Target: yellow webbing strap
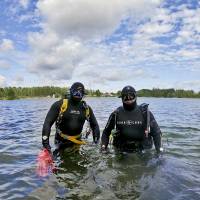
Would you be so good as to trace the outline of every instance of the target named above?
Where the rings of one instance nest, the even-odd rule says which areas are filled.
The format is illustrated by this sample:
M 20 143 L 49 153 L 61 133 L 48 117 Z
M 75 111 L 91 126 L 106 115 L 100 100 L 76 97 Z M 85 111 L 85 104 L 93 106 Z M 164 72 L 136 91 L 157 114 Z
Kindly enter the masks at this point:
M 71 136 L 61 133 L 59 133 L 61 137 L 70 141 L 76 144 L 82 145 L 83 144 L 87 144 L 85 143 L 87 142 L 83 141 L 76 139 L 78 138 L 82 135 L 80 134 L 75 136 Z
M 86 118 L 89 119 L 90 115 L 90 111 L 88 105 L 86 108 Z
M 63 101 L 62 105 L 60 109 L 60 114 L 64 113 L 67 109 L 68 105 L 68 99 L 63 99 Z
M 81 134 L 74 136 L 67 135 L 60 132 L 59 135 L 63 138 L 68 140 L 76 144 L 83 145 L 81 144 L 86 144 L 86 142 L 84 141 L 79 140 L 76 138 L 80 138 Z M 61 106 L 59 115 L 61 115 L 67 110 L 68 104 L 68 99 L 63 99 L 63 101 L 62 106 Z M 88 106 L 87 105 L 85 112 L 86 110 L 86 118 L 88 119 L 90 116 L 90 111 Z
M 64 113 L 67 109 L 68 105 L 68 99 L 63 99 L 63 101 L 62 105 L 60 109 L 60 114 Z M 90 111 L 88 105 L 85 109 L 85 110 L 86 113 L 85 113 L 87 120 L 90 116 Z
M 113 140 L 113 134 L 111 133 L 109 137 L 109 144 L 112 144 Z

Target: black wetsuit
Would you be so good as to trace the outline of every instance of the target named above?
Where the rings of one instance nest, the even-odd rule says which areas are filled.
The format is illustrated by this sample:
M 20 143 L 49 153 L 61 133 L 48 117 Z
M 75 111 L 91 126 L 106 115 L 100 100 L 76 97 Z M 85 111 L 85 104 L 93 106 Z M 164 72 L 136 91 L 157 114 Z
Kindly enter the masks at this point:
M 68 135 L 73 136 L 81 134 L 86 118 L 86 109 L 83 102 L 76 102 L 70 99 L 69 98 L 67 108 L 63 115 L 61 122 L 58 126 L 59 130 L 64 134 Z M 49 138 L 52 126 L 57 119 L 58 118 L 61 106 L 62 106 L 63 101 L 62 99 L 60 100 L 55 102 L 51 107 L 47 115 L 44 123 L 42 133 L 42 137 L 47 136 L 48 139 L 43 143 L 43 147 L 44 146 L 46 141 L 47 145 L 49 142 Z M 99 126 L 91 108 L 88 106 L 89 107 L 90 115 L 89 120 L 90 126 L 92 130 L 93 136 L 94 141 L 98 142 L 100 135 Z M 57 133 L 56 132 L 55 139 L 55 143 L 58 144 L 65 144 L 66 147 L 73 144 L 72 142 L 67 140 L 63 138 Z
M 109 119 L 105 128 L 102 135 L 102 145 L 103 145 L 107 146 L 109 142 L 109 137 L 111 133 L 111 132 L 115 127 L 116 125 L 116 134 L 114 134 L 113 141 L 113 145 L 119 149 L 123 151 L 132 151 L 136 150 L 136 151 L 145 149 L 146 148 L 151 148 L 152 146 L 152 139 L 153 137 L 154 144 L 157 152 L 161 151 L 160 150 L 161 144 L 161 132 L 159 127 L 153 115 L 150 111 L 150 130 L 151 130 L 148 136 L 148 139 L 145 135 L 146 123 L 146 117 L 142 112 L 140 106 L 136 105 L 134 109 L 130 110 L 127 110 L 123 108 L 125 107 L 120 107 L 110 115 Z

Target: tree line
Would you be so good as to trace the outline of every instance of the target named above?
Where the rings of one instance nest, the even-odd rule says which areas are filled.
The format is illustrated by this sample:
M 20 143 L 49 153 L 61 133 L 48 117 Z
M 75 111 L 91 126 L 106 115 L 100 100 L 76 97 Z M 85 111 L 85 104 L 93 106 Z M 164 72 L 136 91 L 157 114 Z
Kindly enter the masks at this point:
M 174 89 L 173 88 L 167 89 L 162 89 L 154 88 L 151 90 L 147 89 L 143 89 L 138 91 L 138 96 L 145 97 L 166 97 L 171 98 L 175 97 L 180 98 L 200 98 L 200 92 L 195 93 L 193 90 Z
M 48 96 L 51 97 L 61 98 L 69 95 L 69 88 L 65 87 L 43 86 L 45 87 L 10 87 L 0 88 L 0 99 L 9 99 L 9 100 L 21 98 L 46 97 Z M 186 90 L 178 89 L 176 90 L 172 88 L 170 89 L 161 89 L 153 88 L 152 90 L 148 89 L 144 89 L 137 91 L 137 95 L 140 97 L 165 97 L 192 98 L 200 98 L 200 92 L 196 93 L 192 90 Z M 108 93 L 108 92 L 104 93 L 99 90 L 86 90 L 86 96 L 94 96 L 98 97 L 111 96 L 120 96 L 121 92 L 122 91 Z
M 42 87 L 10 87 L 0 88 L 0 99 L 11 99 L 9 100 L 20 98 L 27 98 L 40 97 L 53 96 L 57 97 L 64 96 L 67 90 L 67 88 L 54 87 L 49 86 L 46 86 Z

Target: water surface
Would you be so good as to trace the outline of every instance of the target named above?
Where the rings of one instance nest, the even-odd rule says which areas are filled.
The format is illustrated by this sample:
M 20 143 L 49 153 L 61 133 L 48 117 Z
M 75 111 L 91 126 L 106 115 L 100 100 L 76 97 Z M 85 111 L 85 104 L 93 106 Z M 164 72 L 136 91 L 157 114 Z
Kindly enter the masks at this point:
M 41 147 L 41 132 L 44 119 L 51 105 L 57 99 L 31 99 L 7 101 L 0 101 L 0 199 L 28 199 L 32 200 L 41 199 L 43 200 L 48 199 L 102 199 L 107 200 L 112 199 L 169 200 L 187 200 L 189 199 L 196 200 L 200 199 L 200 99 L 139 98 L 137 102 L 141 103 L 145 102 L 150 104 L 150 108 L 159 124 L 163 133 L 163 144 L 165 152 L 162 158 L 157 159 L 154 154 L 154 150 L 145 153 L 141 155 L 135 154 L 129 154 L 123 155 L 115 154 L 111 147 L 111 153 L 106 155 L 99 154 L 99 146 L 92 145 L 92 140 L 90 137 L 88 144 L 80 148 L 79 152 L 66 153 L 62 163 L 58 160 L 59 169 L 57 174 L 53 174 L 43 178 L 37 176 L 35 172 L 37 155 Z M 100 126 L 102 132 L 110 113 L 116 108 L 122 104 L 119 98 L 87 98 L 87 102 L 92 107 Z M 55 128 L 52 126 L 51 144 L 54 149 L 53 141 Z

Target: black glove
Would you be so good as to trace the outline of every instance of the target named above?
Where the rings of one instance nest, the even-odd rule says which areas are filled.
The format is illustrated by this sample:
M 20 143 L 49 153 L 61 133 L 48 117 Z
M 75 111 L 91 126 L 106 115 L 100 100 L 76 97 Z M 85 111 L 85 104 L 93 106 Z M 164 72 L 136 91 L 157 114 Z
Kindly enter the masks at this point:
M 94 137 L 93 140 L 94 143 L 97 144 L 99 143 L 99 139 L 96 137 Z
M 99 142 L 99 136 L 96 135 L 98 134 L 93 134 L 93 142 L 96 144 L 100 143 Z
M 47 136 L 43 136 L 42 139 L 42 144 L 44 148 L 46 148 L 50 153 L 51 151 L 51 147 L 49 143 L 49 138 Z
M 156 157 L 158 158 L 162 157 L 163 153 L 163 148 L 158 148 L 160 149 L 156 149 Z
M 105 145 L 101 145 L 101 147 L 100 152 L 103 153 L 108 153 L 108 150 L 106 146 Z

